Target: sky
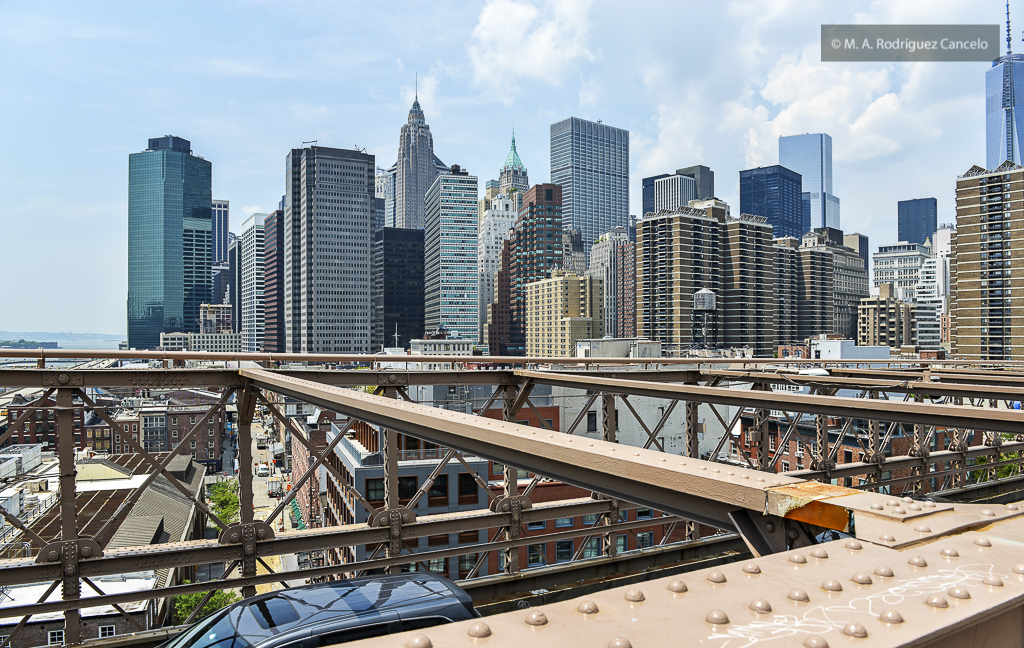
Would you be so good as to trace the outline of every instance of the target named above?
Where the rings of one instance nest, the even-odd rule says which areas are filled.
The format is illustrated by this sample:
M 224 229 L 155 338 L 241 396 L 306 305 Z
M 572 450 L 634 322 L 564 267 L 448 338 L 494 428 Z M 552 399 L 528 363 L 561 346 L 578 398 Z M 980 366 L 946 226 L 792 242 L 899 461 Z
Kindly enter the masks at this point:
M 314 2 L 275 1 L 119 3 L 99 2 L 0 2 L 0 88 L 0 190 L 6 201 L 0 215 L 4 308 L 0 310 L 0 329 L 122 333 L 126 330 L 128 155 L 145 149 L 148 138 L 170 133 L 191 140 L 193 151 L 213 163 L 213 198 L 230 200 L 233 232 L 250 213 L 273 211 L 284 192 L 286 152 L 307 140 L 338 148 L 364 147 L 385 168 L 396 160 L 400 127 L 406 122 L 418 73 L 419 97 L 440 158 L 486 180 L 496 178 L 515 129 L 517 148 L 533 183 L 549 181 L 549 125 L 571 115 L 630 130 L 630 213 L 641 214 L 641 178 L 700 163 L 714 169 L 717 195 L 738 210 L 739 170 L 778 163 L 778 136 L 824 131 L 833 137 L 834 192 L 841 200 L 842 230 L 868 234 L 872 248 L 897 241 L 897 200 L 937 197 L 940 223 L 954 221 L 955 179 L 975 164 L 984 166 L 984 74 L 990 63 L 821 63 L 820 24 L 996 24 L 1004 20 L 1004 5 L 994 0 L 789 1 L 569 0 Z M 1024 26 L 1024 3 L 1016 1 L 1011 9 Z

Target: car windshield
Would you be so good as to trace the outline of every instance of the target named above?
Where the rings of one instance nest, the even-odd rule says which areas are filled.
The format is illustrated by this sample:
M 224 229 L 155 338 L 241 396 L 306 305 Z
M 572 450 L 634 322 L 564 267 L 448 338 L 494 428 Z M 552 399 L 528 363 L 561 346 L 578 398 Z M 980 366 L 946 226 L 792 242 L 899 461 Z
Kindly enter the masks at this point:
M 236 632 L 237 619 L 245 610 L 244 606 L 239 608 L 230 608 L 198 623 L 167 644 L 165 648 L 248 648 L 252 645 Z

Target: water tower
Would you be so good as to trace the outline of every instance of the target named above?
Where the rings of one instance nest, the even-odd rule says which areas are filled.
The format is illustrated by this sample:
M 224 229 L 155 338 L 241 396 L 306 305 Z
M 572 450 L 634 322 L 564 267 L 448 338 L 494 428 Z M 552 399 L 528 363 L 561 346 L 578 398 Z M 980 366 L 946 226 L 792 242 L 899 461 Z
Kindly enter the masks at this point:
M 718 298 L 712 290 L 704 288 L 693 294 L 692 327 L 691 335 L 693 348 L 698 349 L 712 349 L 717 348 L 718 332 L 717 310 L 716 303 Z

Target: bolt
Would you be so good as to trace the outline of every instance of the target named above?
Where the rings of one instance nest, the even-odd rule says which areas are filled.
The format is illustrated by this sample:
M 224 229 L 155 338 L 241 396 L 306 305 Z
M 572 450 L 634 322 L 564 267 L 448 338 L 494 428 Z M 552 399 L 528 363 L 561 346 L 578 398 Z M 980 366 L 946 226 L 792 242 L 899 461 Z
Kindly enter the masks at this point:
M 240 537 L 238 533 L 236 532 L 237 533 L 232 533 L 229 537 L 229 542 L 234 543 L 239 541 Z
M 748 574 L 760 574 L 761 570 L 759 566 L 755 563 L 748 563 L 743 566 L 742 570 Z
M 800 602 L 808 602 L 809 598 L 808 594 L 802 589 L 792 589 L 787 596 L 787 598 L 793 601 Z
M 747 608 L 756 613 L 765 614 L 769 613 L 773 610 L 771 606 L 765 599 L 754 599 Z
M 87 558 L 92 555 L 92 547 L 88 546 L 85 546 L 81 548 L 80 553 L 81 556 Z
M 815 558 L 820 559 L 827 559 L 828 555 L 826 551 L 820 547 L 811 550 L 810 555 Z
M 255 551 L 254 547 L 250 546 L 246 546 L 244 550 L 245 555 L 249 556 L 253 555 Z
M 884 577 L 893 577 L 894 573 L 892 569 L 887 566 L 879 566 L 874 570 L 874 574 Z
M 997 576 L 993 575 L 989 575 L 984 577 L 982 582 L 987 585 L 995 587 L 1001 587 L 1004 585 L 1002 580 Z
M 709 582 L 719 584 L 724 583 L 727 581 L 726 577 L 723 572 L 716 570 L 708 573 L 706 578 Z
M 857 551 L 862 550 L 863 546 L 859 541 L 855 540 L 850 540 L 846 542 L 845 547 L 848 549 Z
M 957 550 L 951 547 L 948 547 L 941 550 L 941 555 L 952 558 L 953 557 L 959 557 L 959 554 Z
M 929 606 L 935 608 L 948 608 L 949 606 L 948 601 L 943 597 L 939 595 L 932 595 L 926 599 L 925 603 Z
M 794 553 L 789 556 L 789 562 L 796 564 L 806 564 L 807 560 L 802 554 L 798 553 Z
M 263 540 L 266 536 L 266 530 L 261 528 L 257 532 L 257 537 Z
M 636 602 L 641 602 L 645 600 L 644 595 L 641 590 L 635 588 L 631 588 L 625 592 L 624 597 L 625 601 Z
M 843 588 L 841 584 L 836 580 L 832 579 L 828 579 L 822 583 L 821 588 L 826 591 L 835 592 L 841 592 Z
M 668 584 L 667 589 L 674 593 L 683 593 L 688 591 L 688 588 L 684 581 L 680 580 L 673 580 Z
M 47 558 L 51 561 L 56 561 L 59 557 L 59 553 L 55 550 L 51 550 L 48 554 Z
M 849 636 L 859 638 L 866 638 L 868 633 L 862 624 L 856 622 L 852 622 L 843 627 L 843 634 Z
M 882 612 L 879 617 L 882 621 L 887 623 L 894 624 L 898 624 L 904 621 L 901 615 L 898 611 L 890 609 Z
M 804 648 L 829 648 L 827 641 L 823 637 L 819 636 L 809 636 L 803 643 Z
M 863 585 L 869 585 L 873 582 L 870 575 L 865 572 L 858 572 L 851 577 L 851 581 Z
M 433 646 L 431 641 L 427 636 L 420 634 L 412 637 L 404 644 L 405 648 L 432 648 Z
M 483 638 L 491 635 L 491 631 L 488 625 L 483 622 L 475 622 L 468 628 L 467 633 L 470 637 L 477 638 Z
M 890 534 L 883 534 L 878 538 L 882 541 L 888 543 L 894 543 L 895 541 L 895 537 Z
M 715 609 L 708 612 L 708 613 L 705 619 L 708 623 L 719 625 L 728 624 L 729 620 L 727 614 L 721 610 Z
M 587 615 L 596 613 L 600 610 L 597 605 L 591 601 L 584 601 L 579 604 L 577 611 L 582 614 Z
M 915 556 L 908 560 L 908 564 L 912 566 L 922 568 L 927 567 L 927 561 L 923 557 L 919 556 Z
M 548 622 L 545 614 L 538 610 L 532 610 L 526 617 L 525 621 L 528 625 L 535 626 L 541 626 L 547 624 Z
M 774 522 L 770 521 L 768 521 L 765 526 L 766 531 L 769 533 L 774 533 L 776 528 L 776 526 Z
M 971 595 L 967 589 L 963 587 L 955 587 L 948 592 L 950 597 L 963 600 L 970 599 Z
M 799 536 L 799 531 L 795 528 L 790 528 L 787 533 L 788 538 L 792 540 L 796 540 Z
M 70 380 L 69 376 L 65 373 L 62 373 L 58 375 L 58 381 L 62 384 L 67 384 Z
M 608 648 L 632 648 L 631 644 L 626 638 L 616 637 L 608 644 Z

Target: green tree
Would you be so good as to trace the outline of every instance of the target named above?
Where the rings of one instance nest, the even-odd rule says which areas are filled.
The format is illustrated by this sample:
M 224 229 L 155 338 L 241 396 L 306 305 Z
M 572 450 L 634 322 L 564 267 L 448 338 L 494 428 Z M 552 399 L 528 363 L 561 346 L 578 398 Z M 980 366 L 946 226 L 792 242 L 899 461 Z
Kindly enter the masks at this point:
M 213 512 L 227 524 L 239 521 L 239 483 L 237 479 L 231 479 L 210 484 L 207 489 L 207 496 L 211 503 Z
M 239 600 L 240 596 L 234 590 L 226 589 L 217 591 L 211 596 L 195 619 L 197 621 Z M 204 592 L 195 592 L 174 597 L 174 612 L 178 623 L 184 623 L 207 594 Z M 185 581 L 185 585 L 191 581 Z

